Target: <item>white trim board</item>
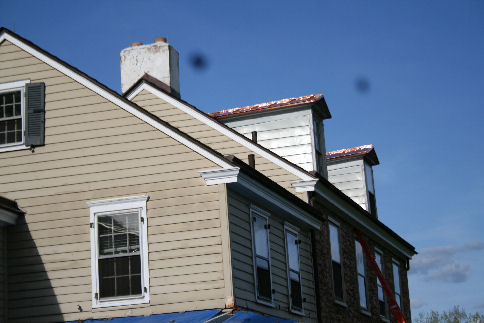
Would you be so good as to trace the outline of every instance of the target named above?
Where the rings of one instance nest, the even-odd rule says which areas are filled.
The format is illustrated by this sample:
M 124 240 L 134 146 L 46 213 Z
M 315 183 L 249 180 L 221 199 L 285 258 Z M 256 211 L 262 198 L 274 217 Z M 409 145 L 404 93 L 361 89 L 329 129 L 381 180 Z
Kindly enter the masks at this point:
M 315 229 L 320 230 L 322 225 L 322 222 L 316 219 L 308 212 L 300 208 L 291 201 L 286 199 L 249 176 L 241 172 L 239 168 L 234 168 L 230 169 L 203 170 L 198 172 L 205 181 L 207 186 L 227 183 L 236 183 L 242 186 L 246 189 L 256 194 L 267 201 L 285 211 L 299 221 Z
M 83 76 L 34 48 L 4 31 L 4 32 L 0 37 L 0 43 L 6 40 L 44 62 L 60 72 L 71 78 L 104 98 L 145 122 L 172 138 L 215 163 L 221 167 L 228 168 L 234 167 L 230 163 L 202 147 L 189 140 L 156 120 L 145 114 L 126 102 L 119 96 L 112 93 L 103 88 L 91 80 Z
M 240 144 L 293 174 L 301 179 L 306 181 L 316 179 L 297 168 L 292 164 L 281 159 L 263 149 L 242 134 L 238 135 L 219 123 L 215 121 L 210 117 L 204 113 L 188 106 L 188 105 L 153 87 L 152 85 L 143 82 L 135 88 L 126 98 L 130 101 L 143 90 L 145 90 L 160 98 L 170 104 L 200 121 Z

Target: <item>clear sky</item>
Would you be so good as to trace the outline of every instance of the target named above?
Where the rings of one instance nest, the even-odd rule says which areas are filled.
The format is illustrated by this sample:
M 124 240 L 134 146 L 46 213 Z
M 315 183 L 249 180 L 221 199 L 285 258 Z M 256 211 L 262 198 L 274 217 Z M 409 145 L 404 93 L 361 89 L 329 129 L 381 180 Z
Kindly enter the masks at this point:
M 380 219 L 415 246 L 420 253 L 412 262 L 409 277 L 413 314 L 429 309 L 442 310 L 460 304 L 470 311 L 484 311 L 484 158 L 482 142 L 484 138 L 484 0 L 460 0 L 278 1 L 12 1 L 0 0 L 0 24 L 16 32 L 112 88 L 120 92 L 119 51 L 134 42 L 152 43 L 155 37 L 164 36 L 180 53 L 181 97 L 206 112 L 313 93 L 324 93 L 333 118 L 325 122 L 327 149 L 331 150 L 373 143 L 382 164 L 374 168 L 377 201 Z M 194 68 L 193 55 L 205 58 L 204 68 Z

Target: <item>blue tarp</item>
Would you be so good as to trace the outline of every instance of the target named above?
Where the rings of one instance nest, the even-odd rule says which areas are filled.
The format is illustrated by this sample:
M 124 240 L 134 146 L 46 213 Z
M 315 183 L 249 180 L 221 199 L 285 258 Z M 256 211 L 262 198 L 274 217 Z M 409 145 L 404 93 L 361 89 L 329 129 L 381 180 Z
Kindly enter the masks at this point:
M 187 323 L 204 322 L 218 314 L 221 311 L 218 309 L 213 309 L 211 310 L 193 311 L 181 313 L 157 314 L 158 315 L 117 318 L 110 320 L 98 319 L 100 320 L 87 320 L 82 323 Z M 77 323 L 77 321 L 73 321 L 69 323 Z
M 270 316 L 264 316 L 256 313 L 239 311 L 232 317 L 225 321 L 223 322 L 226 323 L 254 323 L 258 322 L 263 323 L 295 323 L 296 321 L 282 319 Z
M 203 323 L 217 315 L 221 311 L 218 309 L 212 309 L 210 310 L 194 311 L 179 313 L 160 314 L 148 316 L 125 317 L 121 318 L 115 318 L 107 320 L 101 319 L 81 321 L 84 323 Z M 291 321 L 269 316 L 266 316 L 250 312 L 238 311 L 235 315 L 222 322 L 227 323 L 294 323 L 297 321 Z M 78 321 L 66 322 L 69 323 L 78 323 Z

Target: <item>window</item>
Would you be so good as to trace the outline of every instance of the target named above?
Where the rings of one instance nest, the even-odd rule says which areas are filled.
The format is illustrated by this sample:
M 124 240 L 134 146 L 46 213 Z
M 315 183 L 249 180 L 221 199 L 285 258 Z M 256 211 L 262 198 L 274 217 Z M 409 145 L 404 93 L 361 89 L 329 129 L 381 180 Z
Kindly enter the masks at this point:
M 91 247 L 92 297 L 93 307 L 101 307 L 136 304 L 149 302 L 149 291 L 148 254 L 146 234 L 146 208 L 147 196 L 128 197 L 89 202 L 91 217 Z
M 24 149 L 30 146 L 39 146 L 44 144 L 45 87 L 44 83 L 32 83 L 28 80 L 24 80 L 0 84 L 0 152 L 20 149 Z
M 251 208 L 253 256 L 254 266 L 254 271 L 256 290 L 256 298 L 259 302 L 272 304 L 272 290 L 271 273 L 270 254 L 269 233 L 268 214 L 253 206 Z
M 375 195 L 374 182 L 373 172 L 372 168 L 369 164 L 365 162 L 364 164 L 365 166 L 365 174 L 367 190 L 368 198 L 368 212 L 376 217 L 377 217 L 377 211 Z
M 315 170 L 324 175 L 325 161 L 325 151 L 323 131 L 323 125 L 322 121 L 317 122 L 319 121 L 313 117 L 313 136 L 314 140 L 315 156 L 316 168 Z
M 357 272 L 358 278 L 358 286 L 360 302 L 360 306 L 365 309 L 367 309 L 366 287 L 365 274 L 364 260 L 364 256 L 361 244 L 357 241 L 355 241 L 356 253 Z
M 401 304 L 401 289 L 399 271 L 399 264 L 394 260 L 392 266 L 393 264 L 393 271 L 395 299 L 400 308 L 402 307 Z
M 377 284 L 378 304 L 379 312 L 381 316 L 386 317 L 386 305 L 384 293 L 383 289 L 382 284 L 379 278 L 377 278 Z M 375 254 L 375 260 L 378 266 L 383 275 L 383 269 L 382 254 L 380 251 L 376 251 Z
M 344 301 L 343 293 L 344 295 L 343 284 L 343 276 L 341 262 L 341 256 L 339 240 L 339 227 L 330 222 L 329 227 L 330 243 L 332 263 L 333 288 L 335 297 L 337 300 Z
M 302 313 L 303 311 L 303 306 L 301 282 L 300 264 L 299 253 L 299 246 L 301 242 L 298 238 L 298 234 L 296 230 L 286 226 L 285 229 L 286 240 L 287 260 L 288 281 L 290 300 L 290 310 L 295 312 Z

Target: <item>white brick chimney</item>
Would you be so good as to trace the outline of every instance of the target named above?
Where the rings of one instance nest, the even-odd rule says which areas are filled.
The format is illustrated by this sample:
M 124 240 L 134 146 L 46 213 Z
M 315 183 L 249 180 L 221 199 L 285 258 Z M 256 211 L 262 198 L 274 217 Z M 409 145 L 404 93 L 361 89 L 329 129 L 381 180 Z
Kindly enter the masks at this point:
M 142 45 L 142 43 L 133 43 L 132 46 L 121 51 L 120 55 L 121 73 L 121 85 L 123 94 L 144 75 L 147 74 L 168 85 L 175 96 L 179 96 L 180 91 L 179 80 L 179 57 L 178 53 L 172 46 L 168 44 L 166 38 L 156 38 L 154 44 Z

